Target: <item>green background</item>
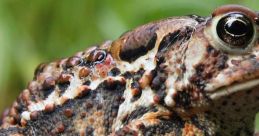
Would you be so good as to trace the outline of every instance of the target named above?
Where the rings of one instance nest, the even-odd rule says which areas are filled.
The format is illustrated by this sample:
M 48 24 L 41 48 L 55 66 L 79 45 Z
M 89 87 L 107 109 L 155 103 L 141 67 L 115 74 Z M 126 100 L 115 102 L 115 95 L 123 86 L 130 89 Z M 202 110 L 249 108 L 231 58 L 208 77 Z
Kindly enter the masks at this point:
M 0 98 L 0 112 L 6 107 L 10 106 L 12 102 L 32 78 L 35 67 L 40 63 L 70 56 L 76 52 L 84 49 L 91 45 L 97 44 L 110 39 L 116 39 L 122 33 L 135 27 L 153 20 L 164 18 L 171 16 L 179 16 L 192 14 L 196 14 L 204 16 L 209 16 L 212 11 L 218 6 L 229 3 L 234 3 L 244 5 L 255 10 L 259 10 L 259 0 L 234 0 L 230 1 L 222 0 L 146 0 L 109 0 L 89 0 L 85 1 L 73 0 L 0 0 Z M 259 119 L 257 119 L 257 127 L 259 130 Z

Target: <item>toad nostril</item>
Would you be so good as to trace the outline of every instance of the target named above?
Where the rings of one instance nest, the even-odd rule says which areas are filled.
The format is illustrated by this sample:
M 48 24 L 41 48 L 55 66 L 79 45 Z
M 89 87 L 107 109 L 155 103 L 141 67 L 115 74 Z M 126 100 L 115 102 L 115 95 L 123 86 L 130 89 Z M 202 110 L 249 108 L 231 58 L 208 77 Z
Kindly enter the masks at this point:
M 98 50 L 100 49 L 92 51 L 87 59 L 87 61 L 93 65 L 100 63 L 101 63 L 106 59 L 107 55 L 107 53 L 103 50 Z

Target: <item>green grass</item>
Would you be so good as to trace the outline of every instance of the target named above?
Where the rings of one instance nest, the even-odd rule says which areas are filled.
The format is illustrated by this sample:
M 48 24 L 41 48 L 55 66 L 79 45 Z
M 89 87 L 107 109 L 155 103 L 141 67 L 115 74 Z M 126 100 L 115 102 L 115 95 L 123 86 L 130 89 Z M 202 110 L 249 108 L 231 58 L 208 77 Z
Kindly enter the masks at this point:
M 159 19 L 171 16 L 178 16 L 190 14 L 197 14 L 207 16 L 218 6 L 229 3 L 236 3 L 247 6 L 253 9 L 259 9 L 259 4 L 258 0 L 217 0 L 213 1 L 195 0 L 191 1 L 187 0 L 176 1 L 172 0 L 133 0 L 129 1 L 115 0 L 101 0 L 103 1 L 91 0 L 82 1 L 76 0 L 73 1 L 69 0 L 58 1 L 50 0 L 0 0 L 0 89 L 0 112 L 6 107 L 11 105 L 11 103 L 32 78 L 34 69 L 39 63 L 53 60 L 57 58 L 67 57 L 76 52 L 84 49 L 91 45 L 96 44 L 109 39 L 115 39 L 124 32 L 135 27 L 153 20 Z M 259 130 L 259 119 L 256 120 L 258 128 Z

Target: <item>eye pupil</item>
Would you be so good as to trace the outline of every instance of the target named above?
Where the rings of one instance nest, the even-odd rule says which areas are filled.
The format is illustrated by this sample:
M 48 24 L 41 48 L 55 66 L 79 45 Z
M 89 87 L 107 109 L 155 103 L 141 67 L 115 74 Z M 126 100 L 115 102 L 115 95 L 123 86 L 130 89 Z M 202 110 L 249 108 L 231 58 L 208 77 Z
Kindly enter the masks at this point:
M 246 23 L 241 20 L 237 20 L 233 19 L 234 20 L 228 20 L 230 21 L 226 22 L 225 29 L 228 33 L 235 35 L 236 37 L 245 35 L 249 30 L 248 31 L 248 27 Z
M 219 21 L 216 28 L 217 29 L 217 33 L 220 39 L 226 43 L 226 44 L 232 48 L 246 48 L 251 41 L 253 37 L 254 31 L 253 25 L 249 18 L 244 15 L 240 13 L 232 13 L 227 15 L 221 19 Z

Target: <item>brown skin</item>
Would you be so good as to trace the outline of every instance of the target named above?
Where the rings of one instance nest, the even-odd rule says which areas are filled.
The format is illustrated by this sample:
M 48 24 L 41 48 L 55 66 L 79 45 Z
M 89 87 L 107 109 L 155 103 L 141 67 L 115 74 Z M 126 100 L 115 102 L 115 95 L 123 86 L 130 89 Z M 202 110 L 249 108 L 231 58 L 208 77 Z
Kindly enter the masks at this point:
M 100 45 L 78 53 L 72 57 L 58 61 L 40 65 L 35 72 L 35 78 L 20 95 L 7 114 L 4 115 L 0 132 L 5 135 L 55 135 L 59 134 L 66 135 L 184 135 L 253 135 L 255 114 L 259 111 L 259 92 L 257 88 L 259 84 L 257 80 L 259 76 L 259 39 L 258 14 L 246 8 L 233 5 L 229 5 L 218 8 L 212 13 L 212 17 L 189 16 L 172 18 L 153 22 L 126 33 L 113 42 L 106 42 Z M 232 48 L 231 41 L 227 45 L 215 32 L 216 26 L 221 18 L 230 13 L 242 13 L 251 23 L 253 35 L 247 44 Z

